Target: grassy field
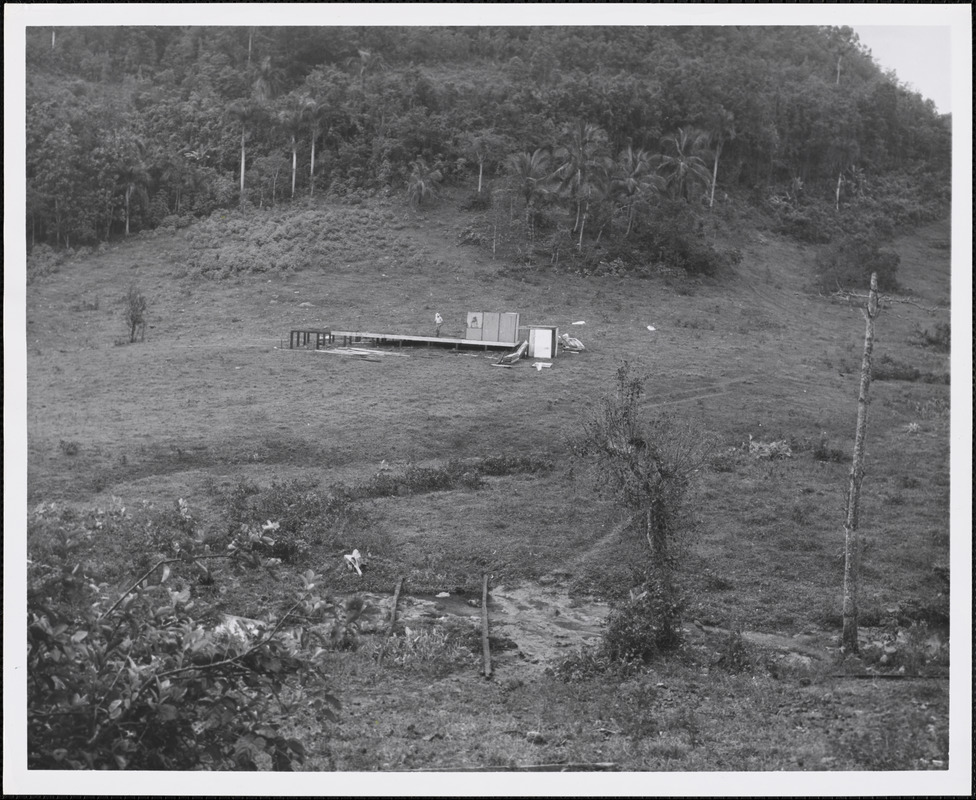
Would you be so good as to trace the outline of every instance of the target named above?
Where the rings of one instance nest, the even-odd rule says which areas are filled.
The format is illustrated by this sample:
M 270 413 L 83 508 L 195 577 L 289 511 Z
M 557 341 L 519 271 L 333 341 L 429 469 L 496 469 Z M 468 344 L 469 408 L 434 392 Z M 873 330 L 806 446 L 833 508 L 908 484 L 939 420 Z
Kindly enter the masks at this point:
M 293 710 L 290 721 L 309 749 L 308 770 L 506 769 L 533 764 L 611 762 L 624 771 L 946 769 L 948 762 L 949 355 L 922 343 L 916 332 L 950 321 L 949 222 L 932 225 L 898 241 L 901 281 L 917 304 L 890 303 L 878 321 L 874 361 L 900 380 L 874 380 L 860 521 L 864 541 L 861 609 L 866 663 L 842 665 L 838 656 L 845 496 L 854 430 L 864 322 L 857 306 L 813 293 L 813 253 L 772 233 L 716 219 L 714 234 L 745 256 L 735 273 L 701 281 L 678 277 L 594 279 L 563 271 L 512 266 L 511 253 L 458 244 L 463 232 L 488 222 L 444 203 L 429 214 L 378 202 L 211 220 L 186 230 L 142 235 L 69 260 L 27 285 L 28 505 L 51 504 L 81 514 L 123 503 L 137 522 L 170 514 L 181 497 L 208 538 L 226 537 L 237 488 L 250 487 L 254 515 L 278 485 L 301 497 L 328 498 L 342 488 L 357 498 L 355 514 L 311 517 L 300 558 L 283 572 L 324 571 L 339 593 L 365 591 L 388 597 L 402 576 L 407 607 L 442 591 L 475 598 L 487 572 L 500 597 L 518 597 L 526 616 L 500 622 L 495 679 L 479 678 L 475 619 L 443 610 L 416 615 L 416 630 L 379 663 L 379 636 L 367 636 L 358 651 L 332 653 L 329 669 L 344 712 L 336 725 Z M 609 600 L 626 593 L 631 545 L 618 510 L 571 461 L 567 444 L 626 360 L 647 379 L 646 411 L 691 422 L 721 447 L 689 498 L 686 644 L 675 658 L 634 674 L 588 671 L 581 646 L 594 640 Z M 554 324 L 584 340 L 585 353 L 560 355 L 549 370 L 493 368 L 494 354 L 413 347 L 372 361 L 286 348 L 289 329 L 305 326 L 432 334 L 434 312 L 444 315 L 443 335 L 461 335 L 467 310 L 519 311 L 522 324 Z M 120 588 L 163 543 L 134 524 L 92 540 L 92 558 Z M 228 582 L 222 610 L 250 617 L 284 604 L 281 586 L 263 576 L 241 575 Z M 129 345 L 118 299 L 132 282 L 147 296 L 151 313 L 145 341 Z M 758 459 L 749 454 L 748 440 L 789 443 L 791 459 Z M 886 643 L 896 681 L 837 677 L 876 667 Z M 341 557 L 355 547 L 371 556 L 362 578 L 343 571 Z M 595 623 L 560 629 L 552 620 L 575 609 Z M 537 632 L 531 659 L 523 634 Z

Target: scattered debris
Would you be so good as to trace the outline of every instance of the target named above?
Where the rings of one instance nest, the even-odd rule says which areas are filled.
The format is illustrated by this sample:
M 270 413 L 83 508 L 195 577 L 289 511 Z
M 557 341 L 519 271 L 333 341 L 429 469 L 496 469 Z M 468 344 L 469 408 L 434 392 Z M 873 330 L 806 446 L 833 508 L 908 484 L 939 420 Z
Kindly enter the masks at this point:
M 359 550 L 355 548 L 351 554 L 344 555 L 344 560 L 348 569 L 351 570 L 355 569 L 358 575 L 362 576 L 361 566 L 362 560 Z
M 533 744 L 541 745 L 546 744 L 547 741 L 544 735 L 538 731 L 529 731 L 524 735 L 527 741 Z
M 648 331 L 654 332 L 656 329 L 655 327 L 651 325 L 647 325 L 646 327 Z
M 749 436 L 749 454 L 756 458 L 765 458 L 771 460 L 781 458 L 792 458 L 792 452 L 788 443 L 784 440 L 765 443 L 760 441 L 754 440 L 751 434 Z
M 519 361 L 524 355 L 528 347 L 528 340 L 523 340 L 517 347 L 515 350 L 510 353 L 504 355 L 495 363 L 500 366 L 508 366 L 513 365 Z
M 390 356 L 408 358 L 409 356 L 405 354 L 381 350 L 351 347 L 342 347 L 316 350 L 313 352 L 328 354 L 359 357 L 368 360 L 379 360 L 375 356 Z
M 587 323 L 584 321 L 577 321 L 570 324 L 574 325 L 584 325 Z
M 447 598 L 451 596 L 449 592 L 444 591 L 435 595 L 435 597 L 440 598 Z
M 552 363 L 535 362 L 532 366 L 534 366 L 537 370 L 537 371 L 541 372 L 543 368 L 552 368 Z
M 568 333 L 565 333 L 560 336 L 560 339 L 563 349 L 569 352 L 580 352 L 586 349 L 583 344 L 578 338 L 571 337 Z

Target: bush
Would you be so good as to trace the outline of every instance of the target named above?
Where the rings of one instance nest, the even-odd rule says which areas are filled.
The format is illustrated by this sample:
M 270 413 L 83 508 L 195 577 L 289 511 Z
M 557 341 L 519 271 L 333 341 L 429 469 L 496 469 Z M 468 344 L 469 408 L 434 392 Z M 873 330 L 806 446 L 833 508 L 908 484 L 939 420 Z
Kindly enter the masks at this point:
M 950 323 L 937 323 L 934 327 L 934 333 L 929 333 L 928 329 L 923 330 L 916 326 L 914 334 L 922 346 L 931 347 L 939 352 L 948 353 L 951 351 L 951 327 Z
M 831 242 L 838 232 L 838 225 L 835 215 L 825 207 L 818 204 L 799 207 L 785 205 L 779 206 L 777 222 L 775 228 L 776 232 L 789 236 L 801 242 L 815 244 L 825 244 Z
M 644 258 L 667 268 L 678 269 L 697 275 L 714 275 L 741 262 L 741 253 L 734 250 L 721 252 L 707 242 L 704 231 L 704 223 L 689 204 L 666 200 L 655 211 L 648 229 L 639 236 L 636 243 Z
M 26 262 L 26 280 L 28 284 L 39 278 L 56 273 L 65 262 L 70 251 L 60 251 L 46 244 L 38 244 L 30 249 Z
M 950 377 L 948 373 L 938 374 L 927 372 L 922 372 L 911 365 L 893 358 L 889 354 L 885 354 L 872 364 L 872 377 L 879 381 L 897 381 L 920 382 L 934 384 L 950 384 Z
M 877 273 L 879 290 L 884 291 L 896 291 L 899 287 L 896 277 L 900 258 L 897 253 L 882 249 L 878 240 L 872 237 L 863 235 L 848 235 L 821 251 L 817 257 L 817 286 L 824 291 L 834 291 L 838 289 L 864 289 L 869 286 L 872 273 Z
M 300 562 L 309 552 L 312 545 L 321 543 L 323 532 L 328 531 L 335 533 L 356 514 L 357 509 L 345 490 L 338 486 L 330 497 L 316 491 L 317 481 L 296 478 L 288 481 L 273 480 L 269 488 L 263 489 L 243 478 L 225 499 L 228 516 L 228 534 L 233 537 L 244 531 L 256 534 L 260 530 L 274 542 L 270 544 L 259 541 L 256 547 L 262 554 L 289 562 Z
M 643 587 L 641 592 L 629 600 L 612 608 L 607 620 L 600 651 L 609 661 L 636 662 L 647 663 L 660 654 L 673 650 L 681 643 L 680 624 L 682 605 L 675 592 L 661 581 L 648 581 Z
M 313 686 L 325 685 L 312 655 L 301 651 L 299 642 L 276 635 L 293 612 L 309 614 L 324 602 L 315 589 L 319 580 L 308 571 L 294 601 L 267 634 L 245 643 L 217 634 L 203 623 L 214 611 L 192 595 L 192 586 L 172 571 L 194 568 L 202 558 L 247 559 L 256 557 L 246 544 L 223 556 L 187 548 L 177 558 L 164 558 L 149 567 L 122 595 L 113 594 L 97 572 L 101 559 L 91 558 L 93 535 L 129 524 L 124 507 L 78 515 L 52 505 L 37 507 L 28 518 L 29 562 L 27 592 L 27 756 L 29 769 L 255 769 L 261 757 L 275 770 L 288 770 L 305 759 L 303 744 L 280 734 L 273 705 L 289 689 L 285 682 L 293 675 Z M 324 692 L 310 702 L 323 715 L 334 720 L 339 701 Z
M 129 329 L 129 343 L 135 342 L 138 334 L 143 341 L 145 337 L 146 317 L 149 302 L 133 283 L 122 298 L 123 308 L 123 317 Z

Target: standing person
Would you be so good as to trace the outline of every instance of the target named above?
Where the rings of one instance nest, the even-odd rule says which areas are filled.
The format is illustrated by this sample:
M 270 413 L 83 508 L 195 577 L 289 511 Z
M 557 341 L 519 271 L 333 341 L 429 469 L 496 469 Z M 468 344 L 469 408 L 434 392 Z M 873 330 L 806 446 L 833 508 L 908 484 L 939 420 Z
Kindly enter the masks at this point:
M 441 327 L 443 323 L 443 319 L 439 313 L 435 313 L 435 319 L 434 317 L 435 325 L 435 336 L 439 337 L 440 335 Z

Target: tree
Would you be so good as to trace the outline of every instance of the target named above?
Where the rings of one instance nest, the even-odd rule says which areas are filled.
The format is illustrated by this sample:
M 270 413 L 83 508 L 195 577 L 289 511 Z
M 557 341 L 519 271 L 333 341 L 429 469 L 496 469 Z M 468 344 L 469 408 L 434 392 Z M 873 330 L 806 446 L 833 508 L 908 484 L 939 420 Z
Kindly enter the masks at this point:
M 664 179 L 653 171 L 651 155 L 642 149 L 635 150 L 629 144 L 620 154 L 616 163 L 616 172 L 611 184 L 614 194 L 622 199 L 627 209 L 627 224 L 625 236 L 629 235 L 633 226 L 636 206 L 654 192 L 664 189 Z
M 309 170 L 310 190 L 310 197 L 314 197 L 316 158 L 316 143 L 322 131 L 323 122 L 328 119 L 330 111 L 330 104 L 326 102 L 320 102 L 310 97 L 306 97 L 302 103 L 301 110 L 302 120 L 309 128 L 310 152 L 310 166 Z
M 277 96 L 281 87 L 282 78 L 281 71 L 272 66 L 272 56 L 265 56 L 258 68 L 252 86 L 253 97 L 260 103 L 267 104 L 273 101 Z
M 601 127 L 580 121 L 575 125 L 564 128 L 562 139 L 553 155 L 559 163 L 555 173 L 560 183 L 560 188 L 568 193 L 576 204 L 576 218 L 572 233 L 579 232 L 578 250 L 582 248 L 582 239 L 589 205 L 594 197 L 603 193 L 606 187 L 607 177 L 612 163 L 606 155 L 607 134 Z
M 419 157 L 413 163 L 408 185 L 408 194 L 410 201 L 418 206 L 422 206 L 425 201 L 433 199 L 437 193 L 439 184 L 443 177 L 440 170 L 429 166 L 423 158 Z
M 123 317 L 129 328 L 130 343 L 134 343 L 138 332 L 143 340 L 145 335 L 146 313 L 149 306 L 145 297 L 133 283 L 123 298 Z
M 150 180 L 149 175 L 141 161 L 125 161 L 119 167 L 117 173 L 117 188 L 122 190 L 124 199 L 125 235 L 128 236 L 130 232 L 131 201 L 134 196 L 148 202 L 147 188 Z
M 531 236 L 532 226 L 531 221 L 536 202 L 547 194 L 550 175 L 549 169 L 550 159 L 548 153 L 542 149 L 537 149 L 531 153 L 525 152 L 517 153 L 509 157 L 506 166 L 514 185 L 515 191 L 525 203 L 526 213 L 526 223 Z
M 292 157 L 291 180 L 291 196 L 293 200 L 295 193 L 297 169 L 297 143 L 305 122 L 305 116 L 303 108 L 296 104 L 292 104 L 278 111 L 276 121 L 277 127 L 284 132 L 290 143 Z
M 482 190 L 484 169 L 485 165 L 496 161 L 504 146 L 504 139 L 490 131 L 481 131 L 470 135 L 468 143 L 468 150 L 478 164 L 478 187 L 477 192 L 480 196 Z
M 259 104 L 251 100 L 243 100 L 233 103 L 228 109 L 228 114 L 239 122 L 241 129 L 240 185 L 240 203 L 243 208 L 245 200 L 246 139 L 249 130 L 263 118 L 263 109 Z
M 864 475 L 864 455 L 871 374 L 871 361 L 874 338 L 874 322 L 879 313 L 877 274 L 872 274 L 869 295 L 866 305 L 862 310 L 866 324 L 859 390 L 857 420 L 844 528 L 845 532 L 845 562 L 844 573 L 842 645 L 846 653 L 858 653 L 858 592 L 860 571 L 859 562 L 860 551 L 859 534 L 859 504 L 861 487 Z
M 713 208 L 719 163 L 723 147 L 726 142 L 734 139 L 736 135 L 734 115 L 721 105 L 719 105 L 709 120 L 706 132 L 707 141 L 713 151 L 713 169 L 709 200 L 709 208 Z
M 630 512 L 630 527 L 646 547 L 646 556 L 636 566 L 642 586 L 655 600 L 646 610 L 657 615 L 655 636 L 663 643 L 675 643 L 677 636 L 679 606 L 676 573 L 682 524 L 682 506 L 693 477 L 704 465 L 713 449 L 712 442 L 694 427 L 665 418 L 645 419 L 641 409 L 645 378 L 633 376 L 629 363 L 625 362 L 617 369 L 615 391 L 603 397 L 597 411 L 582 422 L 582 433 L 570 441 L 574 456 L 591 467 L 599 487 L 608 490 L 623 508 Z
M 365 96 L 365 88 L 366 78 L 369 73 L 379 71 L 385 68 L 386 64 L 382 54 L 369 49 L 359 48 L 358 55 L 347 60 L 348 64 L 352 65 L 357 69 L 360 82 L 360 87 L 361 91 Z
M 662 173 L 672 199 L 682 199 L 689 200 L 696 187 L 708 186 L 710 179 L 708 171 L 703 160 L 695 152 L 700 145 L 703 138 L 700 132 L 679 128 L 677 132 L 664 138 L 662 143 L 668 151 L 657 156 L 656 160 L 658 169 Z

